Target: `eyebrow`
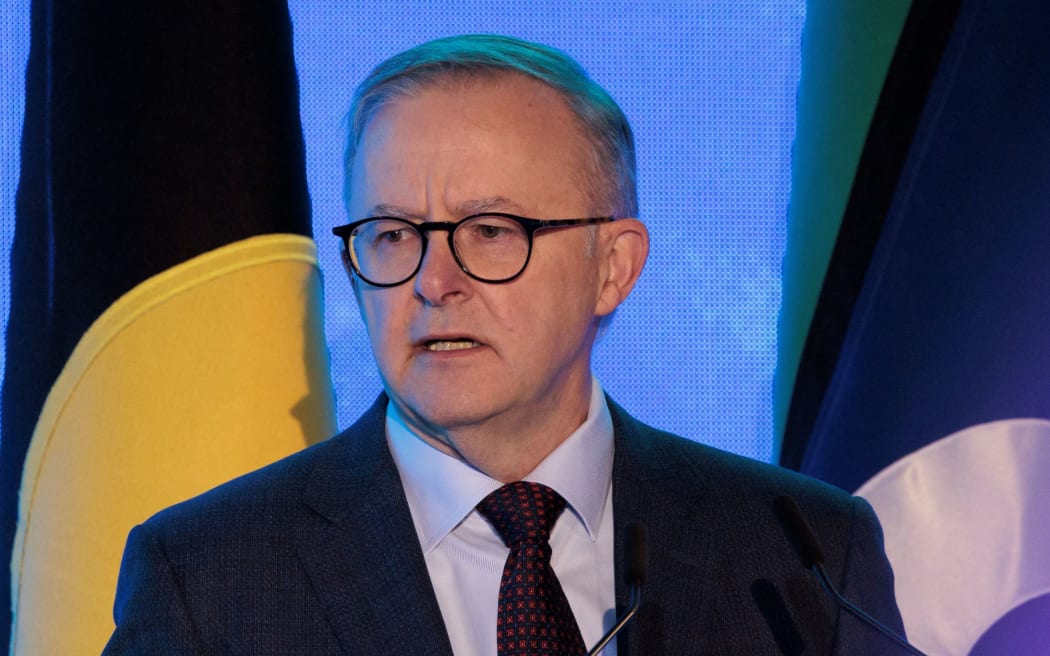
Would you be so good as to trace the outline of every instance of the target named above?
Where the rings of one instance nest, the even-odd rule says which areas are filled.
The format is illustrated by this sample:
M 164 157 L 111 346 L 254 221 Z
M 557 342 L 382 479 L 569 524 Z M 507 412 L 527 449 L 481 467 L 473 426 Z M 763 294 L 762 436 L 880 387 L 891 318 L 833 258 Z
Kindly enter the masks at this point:
M 371 207 L 367 216 L 383 216 L 410 219 L 422 220 L 419 215 L 401 206 L 379 203 Z
M 521 205 L 502 196 L 495 196 L 493 197 L 465 201 L 461 203 L 455 208 L 458 216 L 467 216 L 475 214 L 493 211 L 512 211 L 520 213 L 523 209 Z
M 479 199 L 473 199 L 461 202 L 454 208 L 456 217 L 463 217 L 492 211 L 517 212 L 523 212 L 522 206 L 511 200 L 501 196 L 495 196 Z M 416 212 L 401 206 L 383 203 L 377 203 L 370 208 L 369 216 L 385 216 L 422 221 L 426 218 Z

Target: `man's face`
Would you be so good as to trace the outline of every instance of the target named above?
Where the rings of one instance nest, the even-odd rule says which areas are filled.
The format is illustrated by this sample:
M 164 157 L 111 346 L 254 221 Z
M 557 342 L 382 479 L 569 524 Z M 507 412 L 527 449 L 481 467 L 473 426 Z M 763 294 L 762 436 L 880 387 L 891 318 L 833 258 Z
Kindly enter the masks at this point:
M 498 285 L 472 280 L 455 263 L 444 232 L 432 232 L 422 267 L 414 278 L 394 288 L 377 288 L 356 280 L 358 301 L 385 388 L 404 416 L 430 436 L 479 427 L 502 429 L 527 426 L 552 413 L 586 415 L 590 384 L 590 356 L 599 310 L 599 258 L 587 256 L 588 228 L 576 227 L 538 232 L 529 265 L 516 280 Z M 397 215 L 420 221 L 456 221 L 472 213 L 495 210 L 534 218 L 576 218 L 590 216 L 593 210 L 584 191 L 583 177 L 589 151 L 572 114 L 556 92 L 539 82 L 513 74 L 450 85 L 436 85 L 386 104 L 367 124 L 352 167 L 350 221 L 376 215 Z

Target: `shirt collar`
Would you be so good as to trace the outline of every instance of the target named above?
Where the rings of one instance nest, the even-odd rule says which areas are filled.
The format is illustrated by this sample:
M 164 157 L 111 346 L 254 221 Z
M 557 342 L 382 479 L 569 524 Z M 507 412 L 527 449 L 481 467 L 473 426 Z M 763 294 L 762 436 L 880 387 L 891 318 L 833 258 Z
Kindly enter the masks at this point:
M 418 536 L 424 553 L 428 553 L 469 514 L 482 499 L 503 484 L 464 462 L 433 447 L 412 431 L 398 413 L 393 403 L 387 403 L 386 432 L 388 445 L 398 468 Z M 574 515 L 583 523 L 591 540 L 596 540 L 610 485 L 613 460 L 613 431 L 611 418 L 602 388 L 597 379 L 592 377 L 591 401 L 586 421 L 536 467 L 525 479 L 549 486 L 565 498 Z

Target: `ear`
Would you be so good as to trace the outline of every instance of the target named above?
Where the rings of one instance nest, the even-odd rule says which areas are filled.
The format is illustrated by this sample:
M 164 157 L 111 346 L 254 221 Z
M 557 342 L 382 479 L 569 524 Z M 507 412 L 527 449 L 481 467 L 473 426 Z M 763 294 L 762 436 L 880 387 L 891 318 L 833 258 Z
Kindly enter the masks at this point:
M 599 225 L 598 256 L 600 260 L 600 286 L 595 311 L 596 316 L 605 316 L 613 312 L 627 297 L 633 288 L 641 273 L 649 252 L 649 236 L 645 225 L 636 218 L 626 218 Z

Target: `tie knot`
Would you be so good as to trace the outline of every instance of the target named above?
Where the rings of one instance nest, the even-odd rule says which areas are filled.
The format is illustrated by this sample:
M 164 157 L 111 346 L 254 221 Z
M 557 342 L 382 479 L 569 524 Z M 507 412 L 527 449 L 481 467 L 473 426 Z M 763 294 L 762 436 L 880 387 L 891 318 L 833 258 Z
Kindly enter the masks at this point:
M 566 507 L 566 501 L 553 489 L 538 483 L 519 481 L 505 485 L 491 493 L 477 505 L 478 510 L 489 521 L 499 534 L 507 547 L 513 548 L 525 542 L 544 544 L 548 542 L 554 523 Z

